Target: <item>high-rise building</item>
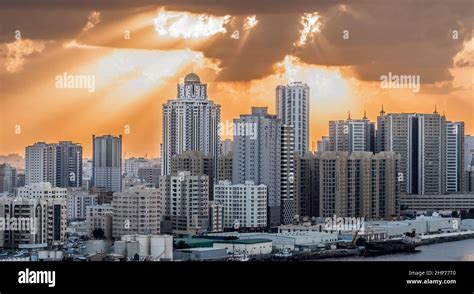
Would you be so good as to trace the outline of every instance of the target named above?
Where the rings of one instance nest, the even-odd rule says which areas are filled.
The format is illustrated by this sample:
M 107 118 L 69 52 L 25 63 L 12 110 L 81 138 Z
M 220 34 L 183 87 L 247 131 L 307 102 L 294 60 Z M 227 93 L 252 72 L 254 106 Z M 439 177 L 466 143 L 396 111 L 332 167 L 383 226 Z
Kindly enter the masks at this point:
M 219 155 L 220 149 L 220 137 L 219 133 L 220 115 L 220 105 L 216 105 L 213 101 L 209 100 L 207 94 L 207 85 L 202 83 L 198 75 L 191 73 L 184 78 L 184 82 L 177 85 L 177 98 L 173 100 L 168 100 L 163 106 L 162 140 L 161 151 L 161 161 L 162 175 L 170 175 L 171 171 L 171 162 L 174 155 L 190 150 L 200 151 L 215 158 Z
M 463 153 L 464 145 L 464 122 L 453 122 L 447 121 L 445 127 L 445 137 L 446 135 L 444 153 L 445 163 L 443 167 L 446 187 L 444 192 L 453 193 L 465 191 L 465 176 L 464 151 Z
M 464 173 L 462 173 L 464 145 L 462 137 L 464 133 L 463 123 L 455 123 L 447 121 L 444 115 L 440 115 L 436 110 L 431 114 L 399 113 L 387 114 L 382 110 L 378 118 L 377 139 L 377 151 L 394 151 L 401 155 L 399 166 L 398 176 L 401 180 L 400 187 L 402 193 L 414 194 L 438 195 L 448 192 L 461 191 L 464 184 Z
M 82 187 L 82 146 L 68 141 L 61 141 L 56 144 L 47 144 L 43 142 L 38 142 L 33 145 L 26 147 L 25 158 L 25 180 L 27 185 L 32 183 L 47 182 L 51 183 L 55 187 Z
M 295 158 L 295 187 L 296 209 L 296 214 L 301 217 L 315 217 L 319 216 L 319 159 L 312 154 L 314 153 L 307 153 L 303 155 L 297 155 Z
M 252 107 L 252 113 L 247 115 L 240 115 L 240 119 L 234 119 L 234 124 L 238 130 L 234 133 L 233 148 L 233 157 L 232 161 L 233 167 L 233 184 L 243 184 L 247 181 L 252 181 L 257 185 L 263 184 L 267 186 L 267 203 L 268 207 L 267 216 L 267 225 L 270 227 L 277 227 L 282 223 L 281 216 L 281 183 L 282 177 L 281 173 L 282 135 L 282 127 L 281 120 L 274 115 L 269 115 L 266 107 Z
M 143 158 L 137 158 L 133 157 L 125 160 L 125 173 L 127 176 L 134 177 L 138 177 L 138 171 L 139 169 L 151 166 L 151 164 L 147 159 Z
M 160 233 L 161 201 L 159 189 L 148 187 L 145 185 L 137 185 L 123 192 L 114 193 L 112 202 L 113 212 L 113 235 L 115 238 L 119 238 L 124 235 L 133 234 L 156 234 Z
M 339 151 L 354 152 L 358 151 L 365 152 L 375 152 L 375 125 L 365 117 L 361 119 L 351 119 L 350 116 L 345 120 L 331 121 L 329 123 L 329 147 L 330 151 Z
M 232 181 L 232 159 L 233 157 L 232 153 L 233 152 L 221 155 L 217 158 L 216 181 L 223 181 L 227 180 Z
M 47 182 L 51 183 L 52 185 L 56 185 L 56 146 L 53 144 L 47 144 L 43 142 L 38 142 L 33 145 L 26 147 L 25 154 L 25 184 L 28 185 L 32 183 Z
M 15 192 L 17 185 L 17 176 L 16 169 L 10 165 L 8 164 L 0 164 L 0 194 L 4 193 L 13 195 Z
M 281 125 L 281 146 L 280 154 L 281 162 L 280 173 L 281 181 L 280 179 L 281 187 L 281 224 L 291 224 L 296 214 L 295 189 L 295 153 L 293 149 L 294 147 L 294 128 L 290 125 Z
M 224 229 L 255 228 L 265 228 L 267 225 L 267 188 L 264 184 L 256 185 L 251 181 L 248 181 L 243 184 L 233 184 L 229 181 L 221 181 L 214 186 L 215 203 L 223 205 L 223 223 Z
M 323 152 L 330 151 L 330 141 L 329 136 L 322 136 L 321 140 L 318 140 L 317 143 L 317 151 L 319 152 Z
M 208 230 L 209 224 L 209 177 L 206 175 L 193 175 L 188 171 L 179 171 L 176 175 L 160 176 L 160 186 L 162 209 L 163 218 L 162 219 L 162 233 L 171 233 L 181 235 L 192 235 L 199 234 Z
M 73 143 L 69 141 L 60 141 L 56 146 L 56 181 L 54 185 L 58 187 L 74 187 L 78 188 L 82 186 L 82 146 L 78 144 Z
M 93 134 L 93 170 L 92 168 L 93 176 L 93 186 L 102 192 L 120 192 L 122 188 L 122 136 L 115 137 L 110 135 L 101 136 L 97 137 Z
M 472 135 L 465 135 L 464 140 L 464 162 L 465 168 L 463 169 L 467 170 L 470 166 L 474 166 L 474 136 Z
M 310 112 L 309 97 L 309 89 L 308 85 L 298 82 L 294 82 L 287 85 L 279 85 L 276 89 L 276 107 L 277 117 L 281 119 L 282 124 L 292 126 L 294 130 L 294 149 L 296 153 L 303 154 L 308 151 L 309 137 L 309 121 L 310 117 L 309 110 Z
M 375 219 L 379 218 L 390 219 L 399 215 L 399 197 L 397 171 L 398 155 L 392 152 L 382 152 L 375 154 L 368 152 L 322 152 L 315 155 L 319 163 L 319 217 L 331 217 L 335 215 L 342 217 L 363 217 L 369 219 Z
M 66 199 L 62 198 L 36 198 L 14 197 L 0 197 L 0 218 L 10 222 L 12 220 L 20 221 L 19 225 L 21 229 L 9 229 L 0 232 L 0 247 L 13 248 L 17 248 L 21 245 L 26 245 L 41 244 L 49 247 L 61 245 L 64 243 L 67 225 Z

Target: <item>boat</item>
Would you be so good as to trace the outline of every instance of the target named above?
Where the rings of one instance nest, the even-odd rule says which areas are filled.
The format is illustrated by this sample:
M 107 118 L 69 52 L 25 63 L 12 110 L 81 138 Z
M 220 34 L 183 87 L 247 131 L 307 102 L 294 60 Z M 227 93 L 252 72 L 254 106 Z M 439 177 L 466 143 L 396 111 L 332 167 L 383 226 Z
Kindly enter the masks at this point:
M 283 248 L 280 252 L 275 254 L 275 257 L 283 258 L 287 258 L 293 256 L 293 255 L 289 249 L 287 248 Z
M 411 239 L 401 238 L 403 239 L 387 240 L 367 241 L 365 244 L 365 255 L 377 255 L 397 253 L 408 252 L 414 252 L 417 246 L 421 245 L 420 244 Z

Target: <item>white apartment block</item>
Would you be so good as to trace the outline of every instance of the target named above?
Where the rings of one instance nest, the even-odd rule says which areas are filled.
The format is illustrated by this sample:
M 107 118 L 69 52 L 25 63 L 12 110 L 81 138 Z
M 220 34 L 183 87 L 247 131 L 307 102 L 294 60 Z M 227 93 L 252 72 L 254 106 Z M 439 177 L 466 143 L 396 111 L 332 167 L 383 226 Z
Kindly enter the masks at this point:
M 94 230 L 98 229 L 102 229 L 104 233 L 105 238 L 111 239 L 113 231 L 112 232 L 113 220 L 113 206 L 110 204 L 104 204 L 100 205 L 92 205 L 86 207 L 86 220 L 87 232 L 89 236 L 93 236 Z
M 124 235 L 131 234 L 158 234 L 160 231 L 161 207 L 159 190 L 145 185 L 136 185 L 123 192 L 114 193 L 112 202 L 113 210 L 113 235 L 115 238 L 119 238 Z
M 17 248 L 21 245 L 27 245 L 40 244 L 47 247 L 62 245 L 64 242 L 67 225 L 66 199 L 62 198 L 41 198 L 5 197 L 0 197 L 0 217 L 9 220 L 13 219 L 22 220 L 24 227 L 2 231 L 0 233 L 0 247 L 11 248 Z
M 88 191 L 80 190 L 69 190 L 67 194 L 67 199 L 68 219 L 86 219 L 87 207 L 93 205 L 98 205 L 98 196 L 94 194 L 90 194 Z
M 262 184 L 256 185 L 251 181 L 247 181 L 243 184 L 233 184 L 229 181 L 219 181 L 217 185 L 214 186 L 214 202 L 224 206 L 223 219 L 224 228 L 232 228 L 236 229 L 241 228 L 258 228 L 267 226 L 267 186 Z
M 209 226 L 209 177 L 206 175 L 193 175 L 188 171 L 179 171 L 177 175 L 167 176 L 161 176 L 160 181 L 161 200 L 163 207 L 163 214 L 164 218 L 171 223 L 170 226 L 174 234 L 187 235 L 195 235 L 207 231 Z
M 39 183 L 32 183 L 23 187 L 17 188 L 17 196 L 22 198 L 39 199 L 67 199 L 67 188 L 62 188 L 54 187 L 48 182 L 41 182 Z

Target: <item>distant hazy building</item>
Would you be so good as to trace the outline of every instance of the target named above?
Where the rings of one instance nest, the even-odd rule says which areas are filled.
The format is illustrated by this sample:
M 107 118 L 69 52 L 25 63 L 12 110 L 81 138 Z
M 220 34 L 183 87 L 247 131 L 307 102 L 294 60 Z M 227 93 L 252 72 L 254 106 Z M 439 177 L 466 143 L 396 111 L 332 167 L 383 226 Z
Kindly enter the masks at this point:
M 93 163 L 92 159 L 83 159 L 82 170 L 82 188 L 86 189 L 90 189 L 92 184 L 93 167 Z
M 100 229 L 104 232 L 104 237 L 110 240 L 113 235 L 113 206 L 109 204 L 103 204 L 101 205 L 91 205 L 86 207 L 86 220 L 87 232 L 89 237 L 93 237 L 94 231 Z
M 4 193 L 9 194 L 14 194 L 17 186 L 17 176 L 16 169 L 10 165 L 8 164 L 0 164 L 0 194 Z
M 159 187 L 159 178 L 161 174 L 161 168 L 158 166 L 150 166 L 148 167 L 143 167 L 138 169 L 138 177 L 141 181 L 145 183 L 154 185 L 155 187 Z
M 231 139 L 225 139 L 220 142 L 221 150 L 220 154 L 222 155 L 226 155 L 232 152 L 232 147 L 233 143 Z
M 25 156 L 25 181 L 27 185 L 32 183 L 47 182 L 51 183 L 54 187 L 81 187 L 82 183 L 82 146 L 68 141 L 61 141 L 56 144 L 47 144 L 43 142 L 38 142 L 33 145 L 26 147 Z
M 195 235 L 207 231 L 209 226 L 209 177 L 206 175 L 193 175 L 188 171 L 179 171 L 176 175 L 160 176 L 160 186 L 162 209 L 163 216 L 162 221 L 162 226 L 167 228 L 162 233 L 170 233 L 169 230 L 174 234 L 183 235 Z
M 198 75 L 191 73 L 184 78 L 184 82 L 177 85 L 178 92 L 176 99 L 167 101 L 163 106 L 162 140 L 161 151 L 161 161 L 162 175 L 170 175 L 171 171 L 171 162 L 174 155 L 190 150 L 200 151 L 215 158 L 219 155 L 220 149 L 220 137 L 219 133 L 220 115 L 220 105 L 216 105 L 213 101 L 209 100 L 207 94 L 207 85 L 202 83 Z
M 267 188 L 264 184 L 256 185 L 250 180 L 243 184 L 233 184 L 229 181 L 221 181 L 215 185 L 215 203 L 223 205 L 223 226 L 228 229 L 231 228 L 235 229 L 244 228 L 263 228 L 267 226 Z
M 161 204 L 159 190 L 155 188 L 146 187 L 145 185 L 139 185 L 122 192 L 114 193 L 112 202 L 113 210 L 113 235 L 115 238 L 119 238 L 124 235 L 131 234 L 158 234 L 160 230 Z
M 216 180 L 219 181 L 223 181 L 227 180 L 232 181 L 232 163 L 233 157 L 232 152 L 230 153 L 225 154 L 227 155 L 220 155 L 217 159 Z
M 108 192 L 120 192 L 122 188 L 122 136 L 120 135 L 116 137 L 109 135 L 97 137 L 93 134 L 93 186 L 97 188 L 99 191 Z
M 21 220 L 18 224 L 22 229 L 8 230 L 0 231 L 0 247 L 13 248 L 17 248 L 21 245 L 29 245 L 38 244 L 50 247 L 63 244 L 65 237 L 67 224 L 66 199 L 56 198 L 35 198 L 13 197 L 0 197 L 0 217 L 7 221 L 12 219 Z
M 151 164 L 147 159 L 143 158 L 137 158 L 133 157 L 125 160 L 125 174 L 128 176 L 134 177 L 138 177 L 138 173 L 139 169 L 151 166 Z
M 368 219 L 379 218 L 389 219 L 399 215 L 399 195 L 397 177 L 397 166 L 398 156 L 391 152 L 383 152 L 375 154 L 368 152 L 322 152 L 315 155 L 319 163 L 319 217 L 330 217 L 334 215 L 344 217 L 363 217 Z
M 474 166 L 474 136 L 472 135 L 465 135 L 464 140 L 464 158 L 465 170 L 467 170 L 470 166 Z
M 322 139 L 317 141 L 317 151 L 319 152 L 323 152 L 330 151 L 330 141 L 329 136 L 324 136 L 321 138 Z
M 91 194 L 87 191 L 83 190 L 71 190 L 73 189 L 67 191 L 67 201 L 68 219 L 86 219 L 87 207 L 93 205 L 98 205 L 98 196 L 95 194 Z
M 359 151 L 364 152 L 375 152 L 375 125 L 365 117 L 361 119 L 351 119 L 350 116 L 346 120 L 330 121 L 329 124 L 329 147 L 330 151 L 338 151 L 355 152 Z
M 294 82 L 287 85 L 279 85 L 276 89 L 276 107 L 277 117 L 281 119 L 283 124 L 292 126 L 294 130 L 294 142 L 293 148 L 296 153 L 303 154 L 308 151 L 309 135 L 309 120 L 310 116 L 309 111 L 310 107 L 309 102 L 309 89 L 308 85 L 298 82 Z

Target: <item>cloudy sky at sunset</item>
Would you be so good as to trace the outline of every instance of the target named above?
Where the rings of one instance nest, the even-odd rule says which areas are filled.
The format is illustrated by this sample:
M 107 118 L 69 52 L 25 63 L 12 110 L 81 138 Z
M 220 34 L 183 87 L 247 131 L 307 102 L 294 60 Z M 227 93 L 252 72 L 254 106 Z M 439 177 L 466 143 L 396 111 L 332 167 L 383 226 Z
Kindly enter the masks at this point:
M 275 87 L 293 80 L 307 83 L 310 87 L 311 110 L 310 143 L 328 134 L 328 120 L 345 119 L 349 110 L 353 118 L 361 118 L 365 109 L 370 120 L 375 120 L 382 104 L 387 112 L 433 112 L 434 106 L 451 121 L 465 121 L 467 134 L 474 134 L 473 62 L 474 58 L 473 17 L 473 2 L 469 0 L 378 1 L 372 0 L 350 1 L 255 0 L 107 1 L 71 0 L 67 1 L 3 0 L 0 5 L 0 154 L 24 153 L 24 147 L 38 141 L 53 142 L 69 140 L 83 144 L 85 157 L 91 156 L 91 134 L 122 134 L 126 157 L 139 156 L 158 157 L 161 138 L 161 109 L 164 102 L 176 96 L 176 85 L 187 72 L 195 71 L 207 85 L 210 99 L 221 105 L 222 121 L 230 120 L 250 111 L 250 106 L 268 106 L 271 113 L 275 111 Z M 379 79 L 390 72 L 399 75 L 419 75 L 421 80 L 420 91 L 416 93 L 411 89 L 383 89 Z M 55 86 L 56 76 L 66 74 L 95 76 L 95 91 L 91 93 L 84 89 L 62 89 Z

